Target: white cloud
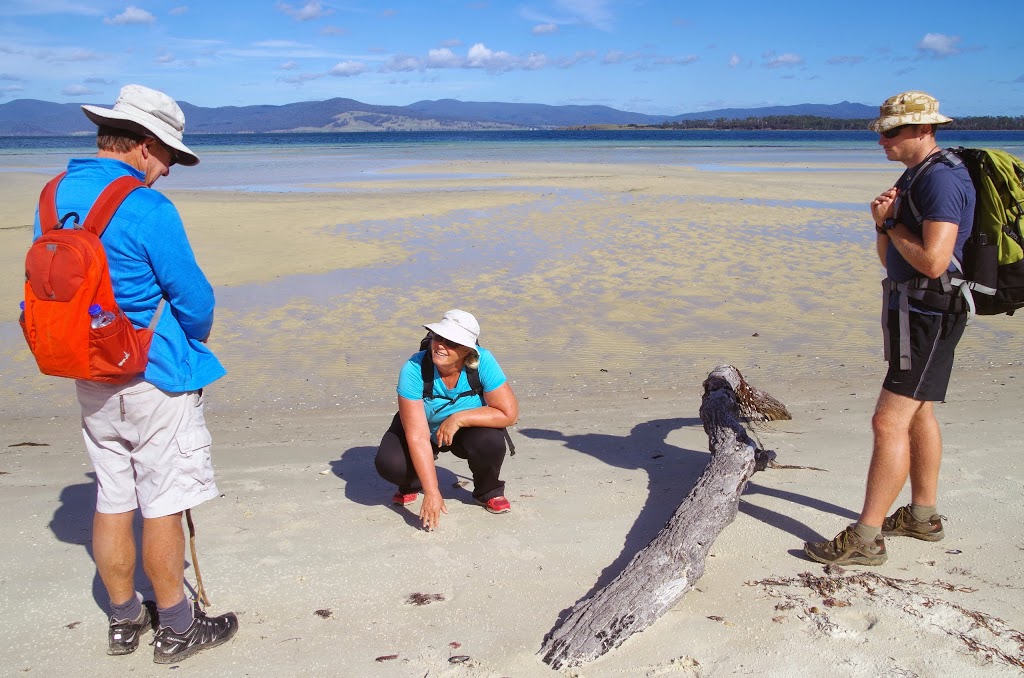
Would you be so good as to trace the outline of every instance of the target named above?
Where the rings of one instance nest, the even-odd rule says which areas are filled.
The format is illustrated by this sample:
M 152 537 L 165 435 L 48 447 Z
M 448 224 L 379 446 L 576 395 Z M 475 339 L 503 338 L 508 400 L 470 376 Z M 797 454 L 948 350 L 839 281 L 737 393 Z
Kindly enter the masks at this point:
M 455 68 L 464 66 L 465 60 L 457 55 L 448 48 L 442 48 L 438 49 L 431 49 L 428 53 L 426 64 L 426 68 Z
M 151 24 L 155 22 L 155 17 L 147 11 L 133 6 L 128 6 L 122 13 L 112 18 L 108 18 L 104 19 L 104 23 L 111 25 L 134 25 Z
M 188 6 L 180 6 L 172 8 L 167 13 L 174 16 L 179 16 L 187 13 L 189 10 Z
M 511 70 L 516 67 L 517 59 L 507 52 L 503 51 L 493 51 L 488 48 L 482 43 L 475 43 L 469 50 L 467 54 L 466 67 L 471 68 L 480 68 L 490 72 L 499 72 Z
M 616 64 L 623 63 L 635 59 L 639 55 L 625 53 L 619 50 L 609 50 L 602 59 L 602 64 Z
M 384 72 L 409 72 L 423 69 L 423 64 L 419 58 L 408 55 L 401 54 L 399 55 L 394 55 L 380 68 Z
M 555 23 L 536 24 L 531 30 L 531 32 L 536 35 L 552 34 L 558 31 L 558 27 Z
M 919 42 L 916 47 L 919 51 L 928 53 L 932 56 L 937 57 L 944 57 L 959 54 L 960 51 L 958 45 L 961 40 L 960 36 L 952 36 L 936 33 L 927 33 Z
M 769 68 L 795 67 L 804 64 L 804 59 L 800 56 L 793 53 L 786 53 L 778 55 L 771 51 L 763 53 L 764 67 Z
M 330 75 L 342 77 L 349 77 L 358 75 L 366 71 L 367 67 L 364 63 L 356 61 L 345 61 L 337 64 L 328 71 Z
M 574 66 L 579 63 L 592 60 L 598 55 L 594 50 L 587 50 L 585 51 L 578 51 L 570 57 L 563 57 L 554 61 L 555 65 L 561 68 L 568 68 Z
M 482 43 L 474 43 L 463 57 L 447 47 L 431 49 L 425 57 L 419 57 L 406 54 L 395 54 L 380 68 L 381 72 L 410 72 L 431 69 L 481 69 L 493 74 L 517 70 L 537 70 L 546 67 L 551 62 L 545 54 L 536 52 L 523 56 L 516 56 L 504 51 L 492 50 Z M 584 53 L 578 53 L 576 60 L 582 60 Z M 556 65 L 572 65 L 557 61 Z M 593 53 L 585 53 L 592 58 Z
M 734 68 L 738 66 L 742 63 L 742 59 L 738 55 L 734 53 L 730 57 L 728 61 L 729 68 Z
M 174 63 L 175 59 L 174 55 L 170 53 L 164 53 L 156 57 L 156 63 L 167 64 Z
M 279 67 L 282 70 L 294 70 L 298 68 L 298 63 L 292 60 L 281 64 Z
M 301 22 L 319 19 L 334 13 L 334 9 L 324 9 L 318 0 L 311 0 L 299 8 L 283 2 L 278 3 L 277 8 L 286 14 Z
M 83 85 L 70 85 L 62 89 L 61 93 L 66 96 L 82 96 L 99 94 L 98 92 Z

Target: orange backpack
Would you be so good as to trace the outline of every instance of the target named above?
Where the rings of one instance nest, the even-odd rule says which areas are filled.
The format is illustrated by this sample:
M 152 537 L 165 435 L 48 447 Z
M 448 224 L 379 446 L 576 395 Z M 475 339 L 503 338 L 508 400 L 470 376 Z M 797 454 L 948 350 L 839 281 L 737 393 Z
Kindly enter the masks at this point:
M 126 383 L 146 369 L 152 333 L 163 307 L 162 300 L 148 328 L 136 329 L 115 302 L 105 250 L 99 238 L 119 206 L 131 192 L 146 185 L 131 175 L 120 177 L 105 188 L 91 208 L 84 223 L 78 226 L 79 214 L 72 212 L 58 218 L 55 200 L 57 187 L 63 177 L 63 173 L 47 183 L 40 196 L 39 217 L 42 234 L 31 246 L 26 257 L 25 303 L 21 323 L 25 338 L 43 374 L 115 384 Z M 113 322 L 94 329 L 90 308 L 95 305 L 113 314 Z

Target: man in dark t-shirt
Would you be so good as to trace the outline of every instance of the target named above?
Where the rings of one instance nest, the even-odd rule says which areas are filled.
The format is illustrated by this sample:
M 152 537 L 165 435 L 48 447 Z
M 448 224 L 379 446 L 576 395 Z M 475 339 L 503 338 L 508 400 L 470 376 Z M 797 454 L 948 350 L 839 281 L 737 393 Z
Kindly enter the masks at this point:
M 938 112 L 939 102 L 923 92 L 909 91 L 887 99 L 880 109 L 880 117 L 870 124 L 889 160 L 903 163 L 907 168 L 894 187 L 880 194 L 870 205 L 877 233 L 877 253 L 886 270 L 883 324 L 888 369 L 872 420 L 874 442 L 863 507 L 859 519 L 830 541 L 805 543 L 805 554 L 820 563 L 882 565 L 887 559 L 884 536 L 907 536 L 934 542 L 945 537 L 942 521 L 937 509 L 937 487 L 943 446 L 933 402 L 944 401 L 956 347 L 968 319 L 956 289 L 942 285 L 959 260 L 974 223 L 975 192 L 965 165 L 936 145 L 935 128 L 952 120 Z M 910 476 L 911 503 L 886 516 Z

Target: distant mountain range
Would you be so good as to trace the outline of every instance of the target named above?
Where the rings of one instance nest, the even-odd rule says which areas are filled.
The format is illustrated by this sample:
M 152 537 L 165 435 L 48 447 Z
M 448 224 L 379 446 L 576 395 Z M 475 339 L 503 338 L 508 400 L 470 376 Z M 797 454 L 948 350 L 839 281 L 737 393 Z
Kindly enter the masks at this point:
M 550 128 L 601 125 L 651 125 L 684 120 L 744 119 L 750 117 L 796 115 L 843 119 L 864 119 L 877 117 L 877 107 L 847 102 L 835 104 L 805 104 L 744 109 L 733 108 L 689 113 L 673 116 L 659 116 L 623 111 L 604 106 L 556 106 L 536 104 L 488 102 L 466 102 L 449 99 L 416 102 L 407 106 L 378 106 L 344 98 L 277 105 L 232 106 L 209 108 L 180 103 L 187 120 L 186 134 L 377 131 L 468 130 Z M 62 104 L 30 99 L 20 99 L 0 104 L 0 136 L 39 136 L 92 134 L 96 129 L 83 114 L 78 103 Z M 109 101 L 98 105 L 109 106 Z

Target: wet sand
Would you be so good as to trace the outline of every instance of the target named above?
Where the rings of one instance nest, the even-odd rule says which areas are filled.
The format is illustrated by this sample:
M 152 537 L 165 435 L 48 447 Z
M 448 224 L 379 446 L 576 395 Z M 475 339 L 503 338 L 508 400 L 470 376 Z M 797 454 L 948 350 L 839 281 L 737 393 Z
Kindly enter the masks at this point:
M 562 611 L 607 582 L 654 536 L 707 463 L 707 440 L 698 417 L 702 379 L 719 363 L 735 364 L 754 385 L 784 401 L 795 417 L 758 434 L 783 463 L 825 470 L 776 469 L 754 475 L 736 520 L 716 541 L 699 586 L 655 625 L 600 660 L 566 675 L 834 675 L 837 663 L 847 675 L 1020 675 L 1008 658 L 1022 656 L 1014 642 L 986 636 L 960 609 L 996 616 L 1019 633 L 1024 621 L 1015 603 L 1024 584 L 1015 529 L 1022 519 L 1019 406 L 1024 323 L 1018 318 L 978 318 L 961 344 L 948 403 L 938 407 L 946 443 L 942 504 L 950 537 L 938 544 L 893 539 L 888 565 L 871 571 L 908 581 L 916 606 L 859 593 L 851 583 L 834 608 L 806 588 L 751 584 L 823 571 L 799 553 L 803 540 L 830 537 L 857 516 L 870 447 L 870 416 L 884 370 L 878 325 L 880 268 L 866 203 L 899 175 L 893 167 L 793 167 L 712 172 L 667 165 L 596 165 L 494 161 L 403 168 L 403 178 L 327 184 L 314 193 L 253 193 L 167 189 L 185 220 L 198 259 L 217 289 L 218 313 L 211 344 L 230 373 L 208 390 L 221 498 L 197 510 L 203 573 L 215 608 L 239 611 L 243 629 L 230 646 L 191 658 L 182 670 L 220 670 L 230 675 L 555 676 L 534 654 Z M 0 529 L 8 548 L 0 560 L 0 665 L 47 675 L 71 663 L 86 677 L 124 668 L 147 675 L 156 671 L 145 647 L 130 658 L 103 656 L 104 618 L 88 544 L 91 487 L 70 383 L 38 375 L 15 323 L 32 208 L 44 176 L 7 172 L 0 183 L 1 361 L 7 379 L 0 389 L 0 506 L 10 518 Z M 373 451 L 395 408 L 394 384 L 400 364 L 416 349 L 423 328 L 452 306 L 471 310 L 482 323 L 481 342 L 496 354 L 521 400 L 521 419 L 513 435 L 520 452 L 504 466 L 513 513 L 494 517 L 471 504 L 465 463 L 446 457 L 439 462 L 450 513 L 435 533 L 417 531 L 414 510 L 387 507 L 391 489 L 372 472 Z M 404 602 L 415 592 L 444 598 L 420 607 Z M 40 635 L 51 651 L 36 653 Z

